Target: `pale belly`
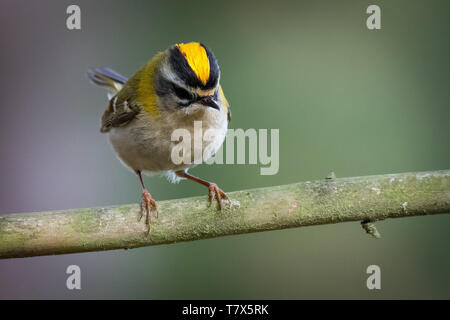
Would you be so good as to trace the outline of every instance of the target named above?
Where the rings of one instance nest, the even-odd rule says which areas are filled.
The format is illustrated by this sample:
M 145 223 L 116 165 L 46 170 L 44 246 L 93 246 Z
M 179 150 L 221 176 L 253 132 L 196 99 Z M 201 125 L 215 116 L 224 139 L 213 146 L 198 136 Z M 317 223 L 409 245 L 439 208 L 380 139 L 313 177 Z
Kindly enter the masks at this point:
M 118 156 L 123 163 L 134 171 L 141 171 L 151 173 L 166 171 L 178 171 L 193 167 L 198 164 L 200 160 L 206 161 L 211 156 L 218 151 L 225 138 L 227 129 L 227 122 L 226 115 L 221 111 L 203 107 L 192 110 L 188 115 L 183 111 L 178 111 L 156 120 L 145 114 L 140 115 L 124 127 L 112 128 L 109 133 L 109 139 Z M 180 157 L 174 157 L 173 152 L 180 150 L 179 142 L 171 140 L 181 134 L 190 136 L 190 144 L 187 139 L 183 144 L 183 149 L 190 147 L 184 151 L 188 153 L 183 159 L 188 161 L 180 161 Z M 174 133 L 175 129 L 183 129 Z

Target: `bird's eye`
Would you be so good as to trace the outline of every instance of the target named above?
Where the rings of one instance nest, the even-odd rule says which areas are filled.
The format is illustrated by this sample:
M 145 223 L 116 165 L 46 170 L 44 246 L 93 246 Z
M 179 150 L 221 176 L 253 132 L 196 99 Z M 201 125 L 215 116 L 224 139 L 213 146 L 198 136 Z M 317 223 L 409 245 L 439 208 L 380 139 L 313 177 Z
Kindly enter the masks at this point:
M 194 96 L 191 93 L 175 84 L 171 84 L 173 85 L 173 90 L 175 94 L 179 99 L 184 100 L 190 100 L 188 101 L 194 100 Z

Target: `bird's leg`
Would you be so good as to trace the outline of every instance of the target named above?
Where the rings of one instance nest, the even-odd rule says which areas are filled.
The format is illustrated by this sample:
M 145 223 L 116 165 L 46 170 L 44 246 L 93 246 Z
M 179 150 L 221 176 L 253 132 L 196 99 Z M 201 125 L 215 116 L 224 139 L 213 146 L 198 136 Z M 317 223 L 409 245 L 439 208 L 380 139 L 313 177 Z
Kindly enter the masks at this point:
M 146 212 L 146 216 L 145 223 L 147 227 L 147 234 L 150 233 L 150 215 L 151 209 L 155 210 L 156 212 L 156 217 L 158 217 L 158 211 L 157 206 L 155 201 L 152 197 L 151 195 L 145 187 L 144 183 L 142 178 L 141 171 L 136 171 L 139 177 L 142 188 L 142 193 L 141 208 L 139 220 L 142 218 L 144 211 Z
M 215 198 L 218 204 L 219 209 L 223 210 L 222 199 L 228 200 L 229 202 L 229 198 L 226 193 L 217 186 L 217 184 L 204 180 L 189 174 L 185 171 L 179 171 L 175 173 L 180 177 L 188 179 L 196 182 L 208 187 L 209 191 L 208 192 L 210 206 L 214 197 Z

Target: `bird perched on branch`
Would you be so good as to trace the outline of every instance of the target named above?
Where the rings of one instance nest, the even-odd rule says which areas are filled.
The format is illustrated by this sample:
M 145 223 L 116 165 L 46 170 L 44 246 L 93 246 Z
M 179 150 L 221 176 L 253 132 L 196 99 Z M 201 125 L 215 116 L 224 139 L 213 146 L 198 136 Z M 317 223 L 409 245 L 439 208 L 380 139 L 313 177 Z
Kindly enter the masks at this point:
M 100 132 L 109 134 L 109 139 L 120 160 L 138 175 L 142 187 L 141 218 L 145 210 L 147 231 L 150 232 L 150 214 L 153 209 L 158 216 L 157 204 L 143 184 L 142 173 L 165 173 L 175 181 L 182 179 L 189 179 L 208 187 L 209 202 L 216 198 L 220 210 L 223 206 L 222 201 L 229 201 L 228 196 L 214 183 L 203 180 L 189 174 L 188 169 L 196 165 L 195 161 L 187 163 L 175 163 L 172 159 L 172 150 L 181 141 L 171 141 L 173 130 L 183 129 L 190 133 L 193 148 L 209 148 L 211 157 L 219 149 L 225 138 L 230 115 L 230 109 L 220 84 L 220 71 L 218 63 L 212 52 L 200 42 L 175 44 L 166 50 L 157 54 L 129 79 L 108 68 L 100 68 L 87 71 L 92 83 L 108 89 L 109 103 L 102 117 Z M 199 123 L 200 120 L 203 131 L 213 129 L 216 133 L 213 139 L 203 140 L 199 147 L 194 141 L 194 122 Z M 196 152 L 192 148 L 191 155 Z

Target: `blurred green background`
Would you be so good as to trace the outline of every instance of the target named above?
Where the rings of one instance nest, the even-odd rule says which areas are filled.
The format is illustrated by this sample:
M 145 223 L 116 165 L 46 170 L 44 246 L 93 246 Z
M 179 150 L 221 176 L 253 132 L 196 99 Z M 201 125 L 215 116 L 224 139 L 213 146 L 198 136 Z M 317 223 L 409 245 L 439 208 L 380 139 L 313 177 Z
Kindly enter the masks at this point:
M 258 165 L 203 165 L 193 169 L 192 173 L 216 182 L 226 191 L 276 185 L 324 178 L 332 169 L 338 177 L 444 169 L 450 169 L 449 55 L 450 5 L 449 1 L 252 1 L 49 1 L 1 0 L 0 11 L 1 116 L 0 120 L 1 176 L 0 213 L 10 213 L 109 205 L 138 202 L 140 195 L 139 181 L 116 159 L 104 135 L 99 134 L 100 118 L 106 104 L 104 92 L 88 83 L 85 73 L 89 67 L 110 66 L 128 77 L 157 52 L 174 43 L 201 41 L 214 51 L 222 70 L 222 84 L 233 111 L 232 128 L 280 128 L 280 170 L 276 176 L 260 176 Z M 0 298 L 140 298 L 160 299 L 183 298 L 267 298 L 271 299 L 348 298 L 380 299 L 450 298 L 450 215 L 441 215 L 384 221 L 377 224 L 383 238 L 376 241 L 365 234 L 358 223 L 350 223 L 276 231 L 137 249 L 0 261 Z M 173 186 L 164 178 L 145 178 L 152 195 L 158 200 L 200 195 L 206 195 L 204 187 L 188 182 Z M 79 32 L 66 30 L 66 9 L 71 3 L 81 6 L 82 28 Z M 80 265 L 82 274 L 82 291 L 66 290 L 66 267 L 71 264 Z M 373 31 L 366 29 L 366 9 L 371 3 L 381 6 L 382 29 Z M 372 264 L 381 266 L 381 290 L 369 291 L 366 287 L 366 267 Z

